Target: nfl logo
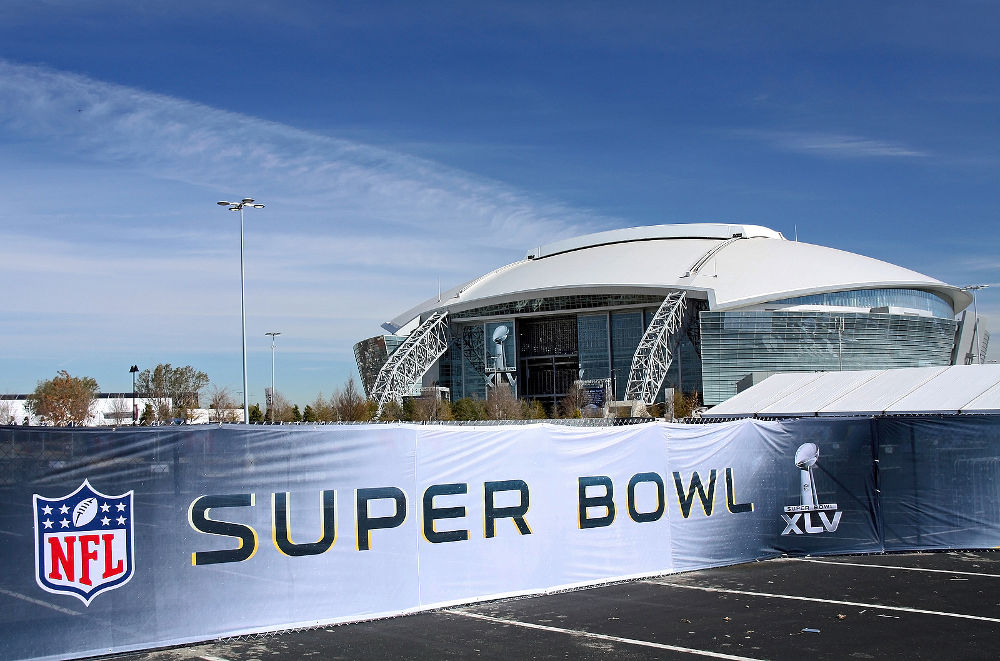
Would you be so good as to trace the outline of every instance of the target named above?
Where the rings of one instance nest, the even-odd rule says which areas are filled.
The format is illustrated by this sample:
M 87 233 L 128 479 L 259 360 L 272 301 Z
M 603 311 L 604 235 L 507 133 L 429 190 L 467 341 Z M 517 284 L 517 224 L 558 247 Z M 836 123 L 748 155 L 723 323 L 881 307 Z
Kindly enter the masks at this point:
M 133 572 L 133 490 L 115 497 L 98 492 L 86 480 L 73 492 L 60 498 L 51 499 L 33 494 L 36 578 L 38 585 L 47 592 L 73 594 L 87 606 L 101 592 L 121 587 L 131 579 Z

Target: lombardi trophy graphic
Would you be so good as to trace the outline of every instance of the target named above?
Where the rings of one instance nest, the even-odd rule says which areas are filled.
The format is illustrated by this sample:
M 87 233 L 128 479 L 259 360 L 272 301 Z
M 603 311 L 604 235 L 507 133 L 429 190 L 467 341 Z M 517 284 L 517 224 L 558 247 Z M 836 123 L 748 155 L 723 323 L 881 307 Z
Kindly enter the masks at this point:
M 815 483 L 814 469 L 820 454 L 818 446 L 814 443 L 804 443 L 795 451 L 794 462 L 800 473 L 800 504 L 784 507 L 785 513 L 781 515 L 785 525 L 782 535 L 833 533 L 838 529 L 842 514 L 836 503 L 820 504 Z
M 492 338 L 494 344 L 492 357 L 493 365 L 491 368 L 487 368 L 487 372 L 493 375 L 490 385 L 492 387 L 502 384 L 504 376 L 512 387 L 515 383 L 514 374 L 513 376 L 514 368 L 508 368 L 506 364 L 504 345 L 509 335 L 510 330 L 505 324 L 497 327 L 493 333 Z
M 814 480 L 813 468 L 817 462 L 819 455 L 819 447 L 813 443 L 805 443 L 798 448 L 795 454 L 795 465 L 800 469 L 801 503 L 803 507 L 817 508 L 818 500 Z

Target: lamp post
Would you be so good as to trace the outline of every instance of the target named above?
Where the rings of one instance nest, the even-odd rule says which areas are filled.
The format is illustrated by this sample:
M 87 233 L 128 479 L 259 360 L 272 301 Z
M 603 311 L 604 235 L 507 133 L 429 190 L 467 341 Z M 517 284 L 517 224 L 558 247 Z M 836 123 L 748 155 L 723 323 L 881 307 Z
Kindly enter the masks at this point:
M 217 205 L 226 207 L 231 211 L 240 211 L 240 252 L 241 274 L 241 305 L 242 339 L 243 381 L 243 397 L 244 423 L 248 425 L 249 421 L 247 374 L 246 326 L 245 303 L 245 280 L 244 257 L 244 216 L 243 211 L 245 207 L 264 208 L 264 204 L 256 204 L 253 198 L 245 198 L 239 202 L 219 201 Z
M 978 284 L 962 287 L 961 289 L 972 293 L 974 310 L 974 338 L 976 346 L 976 358 L 980 365 L 982 362 L 982 358 L 980 350 L 980 346 L 978 328 L 978 320 L 979 322 L 976 299 L 976 292 L 989 287 L 989 284 Z
M 264 334 L 271 337 L 272 372 L 271 377 L 271 392 L 270 413 L 271 423 L 274 423 L 275 391 L 275 364 L 274 360 L 275 344 L 275 337 L 281 334 L 281 332 L 267 332 Z
M 132 408 L 133 426 L 137 425 L 137 420 L 138 414 L 136 406 L 136 397 L 135 376 L 138 371 L 137 365 L 132 365 L 129 370 L 132 376 L 132 386 L 133 384 L 132 393 Z

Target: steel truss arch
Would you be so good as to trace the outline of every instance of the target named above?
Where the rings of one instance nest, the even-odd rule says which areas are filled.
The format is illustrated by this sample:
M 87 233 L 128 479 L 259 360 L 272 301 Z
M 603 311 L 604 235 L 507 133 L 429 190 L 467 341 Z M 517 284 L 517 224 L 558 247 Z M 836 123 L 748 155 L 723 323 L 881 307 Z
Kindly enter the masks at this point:
M 381 368 L 373 386 L 371 395 L 377 406 L 375 420 L 380 419 L 385 406 L 391 401 L 401 402 L 403 396 L 409 394 L 412 387 L 448 349 L 447 332 L 447 311 L 433 312 L 392 354 Z
M 651 405 L 660 389 L 673 359 L 673 354 L 681 339 L 683 329 L 687 320 L 687 307 L 685 292 L 673 292 L 668 295 L 658 309 L 646 330 L 633 356 L 624 400 Z

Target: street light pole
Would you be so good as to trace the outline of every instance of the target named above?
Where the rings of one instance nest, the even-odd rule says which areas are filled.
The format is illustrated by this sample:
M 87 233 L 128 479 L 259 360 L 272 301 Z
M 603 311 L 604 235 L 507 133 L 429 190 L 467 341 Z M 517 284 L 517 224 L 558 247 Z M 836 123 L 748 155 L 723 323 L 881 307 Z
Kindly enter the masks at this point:
M 218 201 L 217 205 L 226 207 L 231 211 L 240 211 L 240 253 L 241 275 L 241 305 L 242 339 L 243 381 L 243 397 L 244 423 L 249 424 L 247 372 L 246 327 L 245 302 L 245 280 L 244 257 L 244 215 L 243 211 L 245 207 L 264 208 L 264 204 L 255 204 L 253 198 L 245 198 L 240 202 Z
M 275 337 L 281 334 L 281 332 L 275 332 L 267 332 L 264 334 L 271 337 L 271 353 L 272 359 L 271 390 L 270 415 L 272 425 L 274 422 L 275 392 L 275 364 L 274 360 L 275 346 Z
M 133 384 L 132 392 L 132 408 L 133 426 L 137 425 L 137 421 L 138 413 L 136 407 L 136 397 L 135 376 L 138 371 L 137 365 L 132 365 L 129 370 L 132 376 L 132 386 Z
M 962 288 L 963 290 L 972 292 L 974 311 L 974 338 L 976 345 L 976 359 L 979 364 L 982 364 L 982 360 L 978 329 L 978 324 L 979 320 L 978 315 L 976 299 L 976 292 L 989 287 L 989 284 L 980 284 L 976 285 L 970 285 Z

